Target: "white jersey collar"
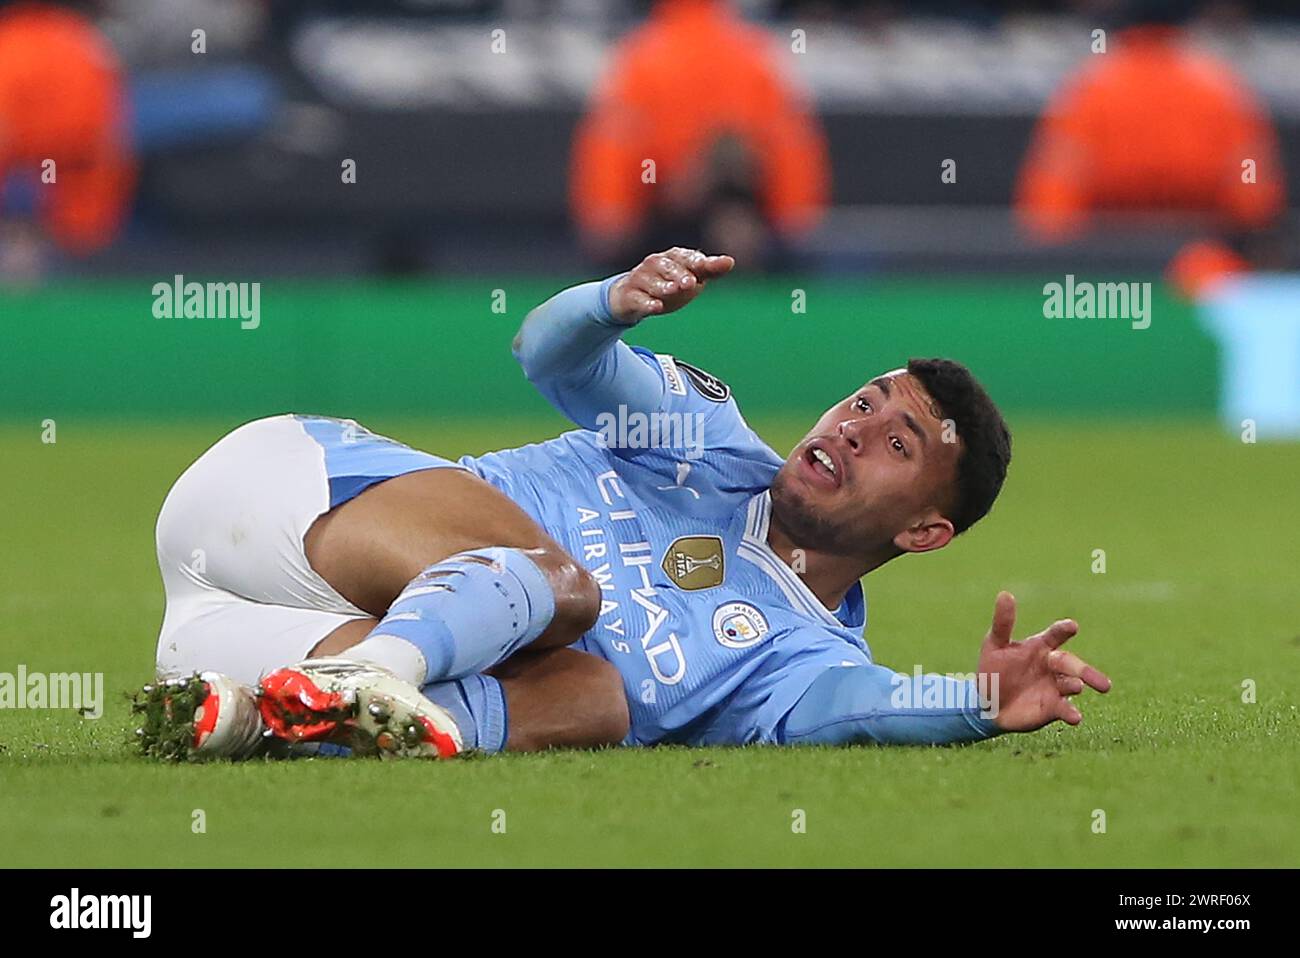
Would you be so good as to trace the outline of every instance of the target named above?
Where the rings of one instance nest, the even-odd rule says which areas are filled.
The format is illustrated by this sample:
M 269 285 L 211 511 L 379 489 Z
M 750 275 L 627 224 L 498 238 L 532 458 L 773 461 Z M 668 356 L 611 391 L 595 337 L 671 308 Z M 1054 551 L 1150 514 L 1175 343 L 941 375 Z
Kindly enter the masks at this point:
M 834 614 L 823 605 L 802 579 L 769 545 L 767 539 L 770 521 L 771 503 L 770 492 L 765 490 L 751 498 L 748 506 L 745 530 L 737 552 L 739 556 L 756 565 L 778 585 L 794 608 L 830 626 L 841 629 L 847 628 Z

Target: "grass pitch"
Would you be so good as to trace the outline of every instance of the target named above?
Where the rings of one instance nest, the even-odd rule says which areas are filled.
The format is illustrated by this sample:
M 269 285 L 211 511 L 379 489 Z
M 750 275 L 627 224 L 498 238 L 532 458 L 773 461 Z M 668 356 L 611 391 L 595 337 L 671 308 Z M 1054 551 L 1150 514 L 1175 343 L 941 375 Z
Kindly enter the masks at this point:
M 39 423 L 0 426 L 5 478 L 0 517 L 0 670 L 104 672 L 106 713 L 95 722 L 70 711 L 0 710 L 0 864 L 15 866 L 675 866 L 1299 866 L 1300 845 L 1300 537 L 1296 536 L 1300 444 L 1246 444 L 1206 423 L 1016 423 L 1015 456 L 1007 486 L 990 519 L 946 551 L 895 562 L 868 578 L 869 640 L 876 660 L 901 670 L 969 671 L 999 588 L 1010 588 L 1021 603 L 1017 638 L 1068 614 L 1082 625 L 1070 647 L 1113 676 L 1113 693 L 1080 697 L 1086 723 L 959 748 L 667 749 L 553 753 L 434 764 L 323 760 L 171 767 L 148 763 L 130 748 L 127 693 L 149 677 L 162 600 L 153 553 L 153 518 L 172 479 L 232 423 L 150 427 L 65 420 L 53 445 L 41 444 Z M 552 434 L 554 422 L 431 424 L 367 419 L 367 426 L 443 454 L 482 451 Z M 779 450 L 790 447 L 804 422 L 753 423 Z M 1106 572 L 1093 573 L 1098 549 L 1105 551 Z

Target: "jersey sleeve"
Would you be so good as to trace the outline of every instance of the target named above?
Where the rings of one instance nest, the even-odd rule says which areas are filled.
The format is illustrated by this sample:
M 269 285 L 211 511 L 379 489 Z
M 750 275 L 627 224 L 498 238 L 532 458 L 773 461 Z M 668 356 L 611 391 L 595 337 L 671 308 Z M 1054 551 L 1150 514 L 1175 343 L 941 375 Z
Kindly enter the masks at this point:
M 781 744 L 820 744 L 843 745 L 868 742 L 884 745 L 934 745 L 980 741 L 1001 732 L 983 709 L 975 680 L 932 674 L 903 674 L 874 663 L 828 667 L 816 675 L 776 727 L 775 740 Z M 808 683 L 808 675 L 792 675 L 790 681 Z
M 667 354 L 625 344 L 620 337 L 629 327 L 614 322 L 609 310 L 609 288 L 621 275 L 573 287 L 554 296 L 528 313 L 512 348 L 528 379 L 555 408 L 580 427 L 600 433 L 606 447 L 623 458 L 661 470 L 668 461 L 699 460 L 710 450 L 725 451 L 727 460 L 746 459 L 767 463 L 774 454 L 744 421 L 728 386 L 714 375 Z
M 620 276 L 613 276 L 603 281 L 587 283 L 564 290 L 529 311 L 513 344 L 513 353 L 528 379 L 554 407 L 581 428 L 598 429 L 600 414 L 623 408 L 643 413 L 655 412 L 663 401 L 663 379 L 643 363 L 620 338 L 628 327 L 614 322 L 609 309 L 609 288 Z

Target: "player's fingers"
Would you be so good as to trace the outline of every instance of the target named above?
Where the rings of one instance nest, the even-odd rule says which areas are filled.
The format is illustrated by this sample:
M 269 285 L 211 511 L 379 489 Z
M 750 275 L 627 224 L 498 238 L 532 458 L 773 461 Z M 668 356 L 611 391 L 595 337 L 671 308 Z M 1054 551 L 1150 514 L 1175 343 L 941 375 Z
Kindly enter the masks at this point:
M 1082 720 L 1082 714 L 1077 707 L 1066 698 L 1062 698 L 1058 700 L 1055 712 L 1056 717 L 1070 725 L 1078 725 Z
M 1046 631 L 1039 633 L 1050 649 L 1058 648 L 1079 632 L 1078 623 L 1071 619 L 1055 621 Z
M 643 289 L 632 286 L 625 291 L 626 298 L 633 310 L 642 315 L 648 315 L 663 311 L 663 302 Z
M 1084 687 L 1082 679 L 1076 677 L 1059 674 L 1056 674 L 1055 679 L 1057 688 L 1062 696 L 1069 696 L 1081 693 Z
M 1088 686 L 1099 692 L 1108 692 L 1111 686 L 1111 680 L 1107 676 L 1072 653 L 1058 649 L 1048 654 L 1048 666 L 1055 672 L 1080 679 Z
M 651 258 L 650 264 L 658 281 L 669 285 L 663 292 L 667 293 L 682 289 L 689 289 L 695 286 L 697 282 L 697 277 L 683 261 L 681 257 L 675 257 L 671 255 L 677 248 Z
M 986 638 L 1000 646 L 1009 644 L 1014 626 L 1016 605 L 1014 597 L 1008 591 L 1000 591 L 995 601 L 995 607 L 991 626 Z
M 733 257 L 724 254 L 707 256 L 695 271 L 700 277 L 716 278 L 724 275 L 732 270 L 736 264 Z
M 702 283 L 706 280 L 724 275 L 734 267 L 735 259 L 728 255 L 708 255 L 697 249 L 674 247 L 663 254 L 679 265 L 688 270 Z

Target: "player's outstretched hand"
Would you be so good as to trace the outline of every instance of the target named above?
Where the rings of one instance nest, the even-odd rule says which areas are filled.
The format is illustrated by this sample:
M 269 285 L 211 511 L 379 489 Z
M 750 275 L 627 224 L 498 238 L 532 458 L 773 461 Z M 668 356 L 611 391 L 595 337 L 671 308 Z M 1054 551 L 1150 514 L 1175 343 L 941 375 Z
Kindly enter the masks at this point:
M 734 258 L 726 255 L 707 255 L 698 250 L 676 247 L 662 252 L 649 255 L 637 266 L 611 286 L 609 292 L 610 310 L 615 322 L 632 326 L 650 315 L 665 314 L 682 308 L 694 299 L 709 280 L 723 276 L 734 267 Z
M 996 725 L 1005 731 L 1032 731 L 1059 719 L 1075 726 L 1082 721 L 1082 715 L 1069 698 L 1080 693 L 1085 685 L 1103 693 L 1110 689 L 1111 681 L 1107 676 L 1072 653 L 1062 650 L 1061 646 L 1078 632 L 1078 623 L 1068 619 L 1055 622 L 1045 630 L 1021 642 L 1011 641 L 1016 611 L 1015 597 L 1004 591 L 997 596 L 992 624 L 981 648 L 978 672 L 998 674 Z

